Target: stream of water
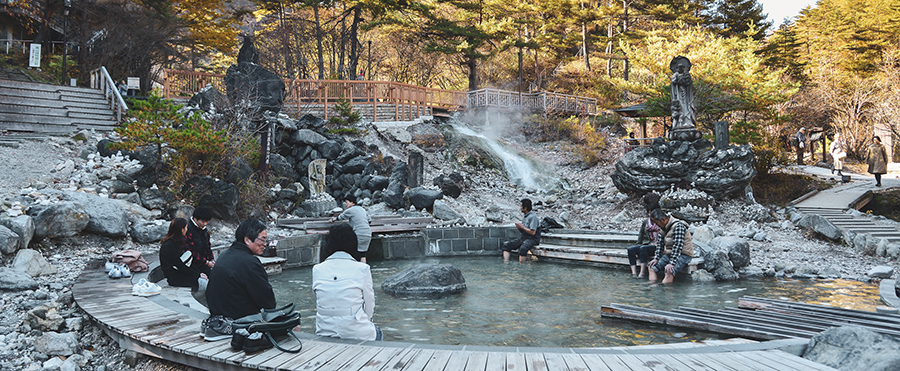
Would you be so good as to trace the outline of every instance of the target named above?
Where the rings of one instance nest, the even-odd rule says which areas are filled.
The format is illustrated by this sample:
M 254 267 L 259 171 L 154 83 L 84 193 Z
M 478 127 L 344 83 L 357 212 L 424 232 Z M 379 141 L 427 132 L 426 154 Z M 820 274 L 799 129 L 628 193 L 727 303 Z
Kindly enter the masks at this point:
M 458 125 L 453 125 L 454 129 L 459 133 L 480 141 L 485 145 L 485 148 L 489 150 L 499 157 L 504 163 L 504 167 L 510 181 L 524 188 L 545 191 L 561 187 L 560 180 L 546 171 L 542 171 L 538 165 L 532 160 L 527 158 L 521 154 L 498 141 L 485 135 L 476 132 L 466 126 Z
M 504 263 L 499 256 L 429 258 L 417 260 L 389 260 L 371 263 L 376 296 L 374 322 L 382 328 L 386 340 L 451 345 L 519 346 L 540 347 L 597 347 L 672 343 L 720 338 L 716 334 L 600 317 L 600 306 L 615 303 L 667 310 L 683 306 L 712 310 L 737 306 L 739 297 L 748 295 L 873 311 L 880 303 L 877 286 L 854 281 L 835 280 L 815 281 L 806 280 L 746 279 L 730 282 L 702 283 L 680 282 L 670 285 L 651 285 L 645 280 L 632 278 L 628 271 L 546 262 Z M 465 293 L 436 300 L 398 299 L 382 292 L 379 285 L 390 276 L 420 263 L 451 264 L 462 271 L 468 288 Z M 315 333 L 315 300 L 311 288 L 311 266 L 288 270 L 271 278 L 279 304 L 293 302 L 302 310 L 304 332 Z

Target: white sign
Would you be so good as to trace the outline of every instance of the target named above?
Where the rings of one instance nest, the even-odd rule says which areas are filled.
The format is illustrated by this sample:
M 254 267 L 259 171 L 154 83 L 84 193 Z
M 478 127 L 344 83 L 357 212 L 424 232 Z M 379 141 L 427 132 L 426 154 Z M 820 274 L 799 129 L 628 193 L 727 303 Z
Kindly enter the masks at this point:
M 37 43 L 30 43 L 30 50 L 29 67 L 33 67 L 40 68 L 41 48 L 41 44 Z
M 127 85 L 128 89 L 140 89 L 140 77 L 127 77 Z

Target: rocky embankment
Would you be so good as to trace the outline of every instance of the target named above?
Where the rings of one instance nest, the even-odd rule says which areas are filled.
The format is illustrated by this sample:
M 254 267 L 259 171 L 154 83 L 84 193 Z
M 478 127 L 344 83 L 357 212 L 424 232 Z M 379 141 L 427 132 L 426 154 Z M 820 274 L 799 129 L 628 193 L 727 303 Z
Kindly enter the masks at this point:
M 41 141 L 22 141 L 18 146 L 0 147 L 0 249 L 3 253 L 0 274 L 0 369 L 31 370 L 81 370 L 184 369 L 180 366 L 146 358 L 129 358 L 72 303 L 71 286 L 90 260 L 106 259 L 112 252 L 132 247 L 146 253 L 154 252 L 167 224 L 166 213 L 186 210 L 165 206 L 179 201 L 154 197 L 163 193 L 153 186 L 136 187 L 141 165 L 128 157 L 99 155 L 96 144 L 107 137 L 86 131 L 75 138 L 52 137 Z M 532 143 L 520 135 L 506 136 L 509 145 L 548 164 L 565 186 L 550 193 L 515 186 L 499 173 L 449 161 L 442 151 L 424 151 L 390 133 L 380 133 L 372 128 L 361 140 L 396 159 L 407 159 L 412 151 L 424 154 L 424 191 L 442 191 L 429 180 L 456 173 L 461 184 L 459 196 L 442 196 L 441 203 L 458 216 L 437 219 L 437 224 L 510 225 L 521 218 L 517 200 L 526 197 L 534 199 L 539 217 L 550 217 L 570 228 L 605 230 L 636 230 L 645 213 L 637 200 L 620 194 L 610 179 L 615 158 L 586 169 L 565 150 L 565 143 Z M 691 227 L 698 241 L 710 247 L 710 261 L 717 257 L 721 265 L 731 265 L 732 272 L 710 269 L 710 279 L 737 279 L 737 274 L 816 279 L 844 278 L 869 282 L 876 278 L 896 276 L 897 261 L 887 256 L 865 255 L 843 243 L 820 238 L 800 226 L 794 209 L 773 209 L 739 200 L 686 209 L 677 203 L 678 193 L 663 196 L 675 200 L 671 206 L 703 221 Z M 224 243 L 233 232 L 233 224 L 215 219 L 211 225 L 213 238 Z M 366 205 L 373 214 L 398 212 L 383 202 Z M 287 217 L 288 212 L 274 207 L 268 218 Z M 427 212 L 414 207 L 401 211 L 407 215 Z M 355 176 L 346 185 L 358 187 L 362 178 Z M 889 268 L 889 272 L 872 271 L 879 266 Z

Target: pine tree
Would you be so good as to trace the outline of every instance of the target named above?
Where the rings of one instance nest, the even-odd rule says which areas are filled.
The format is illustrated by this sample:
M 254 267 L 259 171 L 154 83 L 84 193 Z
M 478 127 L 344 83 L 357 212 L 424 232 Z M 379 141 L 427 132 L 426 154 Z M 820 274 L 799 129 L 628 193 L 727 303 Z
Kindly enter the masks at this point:
M 754 40 L 762 40 L 772 23 L 766 21 L 767 15 L 762 13 L 762 6 L 755 0 L 717 0 L 714 5 L 715 9 L 712 12 L 709 21 L 714 28 L 718 30 L 721 35 L 728 37 L 732 37 L 744 35 L 749 31 Z
M 803 43 L 798 39 L 794 27 L 789 24 L 781 26 L 767 41 L 764 47 L 760 49 L 757 53 L 764 58 L 764 64 L 773 69 L 780 69 L 784 68 L 787 75 L 798 81 L 805 81 L 807 78 L 804 73 L 806 63 L 802 57 L 802 53 Z

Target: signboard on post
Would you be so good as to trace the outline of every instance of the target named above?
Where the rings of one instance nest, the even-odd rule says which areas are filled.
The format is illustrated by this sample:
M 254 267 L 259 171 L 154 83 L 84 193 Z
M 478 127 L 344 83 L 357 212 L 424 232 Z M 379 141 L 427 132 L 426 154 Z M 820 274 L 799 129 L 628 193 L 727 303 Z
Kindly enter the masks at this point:
M 41 48 L 41 44 L 37 43 L 30 43 L 29 67 L 33 67 L 40 68 Z
M 130 89 L 136 89 L 134 90 L 140 89 L 140 77 L 127 77 L 127 88 Z

